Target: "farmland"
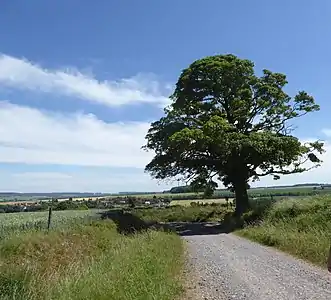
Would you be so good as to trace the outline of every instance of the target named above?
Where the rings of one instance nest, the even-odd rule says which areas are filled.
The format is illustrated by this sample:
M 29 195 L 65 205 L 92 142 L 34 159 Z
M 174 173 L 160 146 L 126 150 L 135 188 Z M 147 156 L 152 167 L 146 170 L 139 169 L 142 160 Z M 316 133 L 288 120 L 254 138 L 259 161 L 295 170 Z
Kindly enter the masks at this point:
M 4 237 L 23 230 L 35 230 L 46 229 L 47 225 L 48 215 L 48 211 L 44 211 L 40 212 L 24 212 L 20 213 L 0 214 L 0 238 Z M 53 211 L 52 218 L 52 227 L 57 228 L 61 227 L 65 225 L 77 222 L 81 222 L 87 218 L 96 216 L 99 210 L 76 210 L 72 211 Z
M 101 199 L 123 199 L 130 197 L 149 199 L 154 198 L 163 198 L 174 200 L 187 200 L 203 199 L 204 197 L 203 192 L 187 192 L 173 193 L 166 191 L 167 192 L 149 193 L 130 193 L 108 194 L 100 194 L 96 195 L 92 193 L 86 194 L 76 193 L 68 194 L 70 193 L 44 194 L 31 194 L 0 193 L 0 202 L 3 204 L 11 204 L 20 202 L 25 203 L 30 203 L 38 201 L 48 201 L 52 199 L 59 199 L 59 201 L 65 201 L 71 199 L 75 201 L 80 201 L 89 199 L 93 201 Z M 270 187 L 252 188 L 247 191 L 251 197 L 289 196 L 306 196 L 318 194 L 327 194 L 331 193 L 331 189 L 329 185 L 321 186 L 323 185 L 306 185 L 279 187 Z M 215 191 L 213 198 L 233 197 L 235 195 L 228 190 L 222 189 Z
M 30 212 L 35 211 L 46 211 L 51 203 L 55 210 L 102 209 L 107 209 L 117 207 L 130 207 L 143 206 L 141 207 L 153 206 L 181 205 L 188 206 L 194 203 L 223 203 L 227 197 L 231 202 L 235 195 L 228 190 L 216 190 L 213 195 L 207 197 L 201 192 L 197 193 L 189 192 L 172 193 L 168 192 L 160 193 L 149 193 L 123 194 L 111 195 L 101 194 L 97 197 L 91 197 L 87 198 L 79 197 L 62 198 L 58 199 L 54 198 L 46 200 L 31 199 L 32 195 L 29 194 L 30 200 L 24 201 L 20 201 L 14 199 L 10 196 L 11 201 L 4 199 L 0 204 L 0 213 Z M 265 200 L 269 201 L 296 197 L 304 198 L 309 196 L 330 194 L 331 190 L 328 184 L 324 186 L 303 186 L 281 187 L 253 188 L 248 191 L 249 198 L 255 201 Z
M 179 236 L 161 231 L 144 231 L 131 236 L 118 234 L 118 228 L 113 221 L 95 218 L 101 210 L 96 209 L 53 211 L 52 228 L 50 232 L 45 231 L 47 223 L 47 211 L 0 214 L 0 266 L 7 270 L 0 276 L 0 292 L 6 296 L 0 299 L 43 299 L 48 295 L 55 299 L 76 299 L 75 291 L 80 290 L 86 299 L 102 299 L 110 295 L 114 299 L 132 300 L 137 299 L 147 299 L 150 293 L 162 300 L 170 300 L 181 295 L 182 289 L 181 273 L 184 261 L 184 249 Z M 316 196 L 303 199 L 298 197 L 278 202 L 269 209 L 268 200 L 262 200 L 266 208 L 262 211 L 257 207 L 243 216 L 243 221 L 249 223 L 257 219 L 265 218 L 263 226 L 255 223 L 236 232 L 239 234 L 265 244 L 276 247 L 321 265 L 327 245 L 327 231 L 330 225 L 328 219 L 329 196 Z M 233 206 L 227 206 L 224 197 L 214 199 L 182 200 L 173 200 L 168 208 L 124 208 L 132 215 L 146 222 L 195 222 L 220 221 L 226 223 L 233 212 Z M 24 262 L 18 266 L 14 263 L 18 260 L 25 262 L 34 261 L 33 267 Z M 304 230 L 304 235 L 298 235 L 298 230 Z M 18 291 L 21 298 L 12 296 Z M 293 244 L 301 244 L 294 249 Z M 320 216 L 324 210 L 325 218 Z M 20 274 L 29 274 L 25 278 Z M 113 285 L 107 285 L 110 280 Z M 309 223 L 315 221 L 314 226 Z M 46 268 L 50 264 L 52 269 Z M 146 286 L 141 290 L 139 286 Z

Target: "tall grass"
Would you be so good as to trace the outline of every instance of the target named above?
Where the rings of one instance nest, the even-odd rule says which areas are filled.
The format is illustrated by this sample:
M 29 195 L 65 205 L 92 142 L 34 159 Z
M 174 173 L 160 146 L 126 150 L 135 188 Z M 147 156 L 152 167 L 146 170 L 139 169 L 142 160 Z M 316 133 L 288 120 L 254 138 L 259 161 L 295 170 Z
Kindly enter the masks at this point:
M 172 300 L 181 293 L 181 283 L 179 279 L 183 262 L 183 244 L 179 237 L 173 234 L 153 231 L 148 231 L 129 236 L 121 235 L 117 233 L 115 224 L 110 221 L 92 221 L 87 224 L 73 226 L 70 230 L 59 228 L 48 233 L 34 231 L 15 234 L 0 242 L 0 299 L 35 300 L 43 299 L 70 300 L 86 299 L 129 300 L 147 300 L 151 299 L 164 300 Z
M 331 196 L 315 196 L 302 199 L 287 199 L 276 203 L 261 216 L 262 220 L 257 226 L 250 226 L 236 233 L 240 235 L 269 246 L 272 246 L 321 266 L 325 266 L 327 255 L 331 241 Z

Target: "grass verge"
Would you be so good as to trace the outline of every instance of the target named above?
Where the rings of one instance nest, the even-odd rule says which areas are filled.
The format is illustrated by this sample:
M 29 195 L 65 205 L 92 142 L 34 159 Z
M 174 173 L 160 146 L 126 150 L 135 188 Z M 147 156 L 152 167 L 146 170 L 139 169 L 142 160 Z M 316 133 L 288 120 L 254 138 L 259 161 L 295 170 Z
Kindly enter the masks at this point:
M 239 235 L 268 246 L 272 246 L 297 257 L 311 262 L 317 265 L 325 267 L 331 239 L 331 196 L 316 196 L 314 197 L 299 199 L 291 199 L 283 200 L 275 204 L 260 216 L 261 220 L 257 225 L 249 226 L 235 233 Z
M 180 277 L 184 259 L 182 242 L 179 237 L 173 234 L 157 231 L 148 231 L 128 236 L 118 234 L 113 221 L 92 221 L 87 224 L 77 225 L 68 229 L 56 229 L 48 234 L 43 232 L 25 232 L 21 234 L 16 234 L 0 242 L 0 299 L 32 300 L 45 299 L 70 300 L 78 299 L 137 300 L 172 300 L 182 292 Z

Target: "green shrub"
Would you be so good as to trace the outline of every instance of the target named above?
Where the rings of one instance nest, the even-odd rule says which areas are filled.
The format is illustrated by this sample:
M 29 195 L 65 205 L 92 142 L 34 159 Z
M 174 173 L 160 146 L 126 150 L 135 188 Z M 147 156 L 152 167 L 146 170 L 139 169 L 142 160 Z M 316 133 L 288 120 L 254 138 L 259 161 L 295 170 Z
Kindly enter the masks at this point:
M 228 211 L 226 207 L 221 204 L 208 204 L 208 203 L 201 205 L 196 204 L 195 202 L 189 206 L 182 206 L 180 205 L 172 206 L 160 209 L 159 208 L 143 209 L 139 209 L 137 208 L 130 211 L 135 215 L 145 221 L 168 222 L 198 222 L 205 221 L 222 220 L 224 216 Z

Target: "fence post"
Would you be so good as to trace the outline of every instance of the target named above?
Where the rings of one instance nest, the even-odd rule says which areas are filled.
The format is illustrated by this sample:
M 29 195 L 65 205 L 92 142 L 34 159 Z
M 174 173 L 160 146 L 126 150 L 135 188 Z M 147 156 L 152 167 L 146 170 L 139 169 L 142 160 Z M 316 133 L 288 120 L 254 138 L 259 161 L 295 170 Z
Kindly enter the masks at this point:
M 49 207 L 48 219 L 48 223 L 47 228 L 49 232 L 51 225 L 52 211 L 52 206 Z

